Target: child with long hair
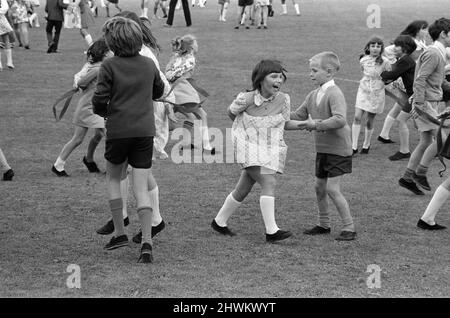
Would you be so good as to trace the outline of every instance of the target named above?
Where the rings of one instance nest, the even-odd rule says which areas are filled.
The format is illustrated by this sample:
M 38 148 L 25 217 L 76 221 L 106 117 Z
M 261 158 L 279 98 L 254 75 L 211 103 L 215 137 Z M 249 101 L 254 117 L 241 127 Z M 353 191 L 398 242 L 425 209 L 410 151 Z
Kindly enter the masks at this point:
M 214 230 L 223 235 L 234 236 L 234 232 L 227 227 L 228 220 L 241 204 L 257 182 L 261 187 L 260 206 L 265 228 L 266 242 L 275 242 L 289 238 L 293 233 L 284 230 L 280 230 L 275 221 L 275 202 L 276 174 L 283 173 L 287 150 L 283 137 L 285 127 L 290 119 L 290 96 L 280 91 L 286 79 L 285 70 L 278 61 L 270 60 L 262 60 L 255 67 L 252 73 L 252 91 L 239 94 L 229 107 L 228 112 L 230 117 L 233 121 L 232 130 L 232 135 L 236 158 L 242 167 L 241 176 L 233 191 L 227 197 L 223 205 L 210 225 Z
M 352 144 L 353 154 L 357 153 L 358 149 L 358 139 L 360 132 L 362 115 L 367 114 L 364 142 L 360 154 L 369 154 L 371 138 L 373 133 L 373 124 L 376 114 L 382 113 L 385 105 L 385 85 L 380 75 L 383 71 L 390 70 L 390 65 L 387 59 L 382 56 L 384 45 L 383 40 L 379 37 L 373 36 L 364 47 L 364 53 L 360 57 L 360 64 L 363 74 L 363 78 L 361 79 L 357 94 L 355 106 L 355 114 L 354 121 L 352 125 Z
M 200 120 L 201 126 L 202 146 L 204 150 L 211 152 L 211 154 L 215 154 L 215 149 L 211 146 L 208 129 L 207 114 L 202 106 L 205 100 L 205 92 L 196 85 L 192 77 L 196 64 L 195 54 L 198 50 L 198 46 L 196 38 L 191 33 L 172 40 L 172 49 L 173 53 L 171 58 L 167 65 L 165 74 L 167 79 L 172 86 L 175 97 L 175 105 L 174 110 L 183 113 L 188 117 Z M 189 139 L 187 135 L 182 139 L 185 141 Z M 191 148 L 196 145 L 191 144 Z
M 68 175 L 65 170 L 65 165 L 66 161 L 70 155 L 83 141 L 89 128 L 94 129 L 95 133 L 91 139 L 88 146 L 86 156 L 83 157 L 83 163 L 91 173 L 96 173 L 100 172 L 94 160 L 94 154 L 97 147 L 101 140 L 105 135 L 105 124 L 103 118 L 93 113 L 92 100 L 97 83 L 97 78 L 102 61 L 105 59 L 110 51 L 104 39 L 99 39 L 92 44 L 87 51 L 87 62 L 81 71 L 74 76 L 74 87 L 80 89 L 82 93 L 73 117 L 73 123 L 75 127 L 74 135 L 69 142 L 65 144 L 59 155 L 51 169 L 53 173 L 60 177 L 67 177 Z
M 9 7 L 7 0 L 0 0 L 0 49 L 3 50 L 6 55 L 7 59 L 7 67 L 11 69 L 15 69 L 14 68 L 12 57 L 12 51 L 11 47 L 12 43 L 10 43 L 9 39 L 9 35 L 13 30 L 6 17 Z M 1 58 L 1 51 L 0 52 L 0 71 L 4 70 L 3 69 Z

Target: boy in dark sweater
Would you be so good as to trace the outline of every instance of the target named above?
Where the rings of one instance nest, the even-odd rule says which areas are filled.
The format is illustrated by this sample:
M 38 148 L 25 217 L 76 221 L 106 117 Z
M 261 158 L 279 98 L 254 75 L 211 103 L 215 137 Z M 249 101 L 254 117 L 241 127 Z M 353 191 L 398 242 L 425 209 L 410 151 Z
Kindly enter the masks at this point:
M 151 217 L 152 213 L 148 191 L 147 179 L 152 163 L 153 139 L 155 132 L 153 101 L 161 97 L 164 90 L 164 84 L 159 76 L 159 72 L 152 60 L 139 54 L 142 44 L 142 30 L 136 22 L 122 17 L 114 17 L 106 22 L 103 27 L 106 42 L 115 56 L 105 60 L 99 71 L 97 87 L 92 100 L 94 113 L 107 118 L 106 125 L 106 136 L 105 157 L 107 161 L 107 172 L 109 200 L 115 230 L 115 234 L 105 248 L 109 250 L 128 245 L 128 239 L 124 232 L 124 225 L 122 213 L 123 202 L 121 197 L 120 184 L 121 174 L 128 164 L 133 167 L 133 188 L 137 203 L 137 210 L 143 233 L 141 251 L 139 261 L 146 263 L 152 262 Z
M 296 127 L 300 129 L 315 130 L 314 134 L 316 153 L 316 183 L 315 187 L 319 213 L 319 220 L 318 225 L 305 231 L 304 234 L 311 235 L 326 234 L 330 233 L 330 221 L 328 205 L 328 195 L 336 207 L 343 224 L 342 232 L 335 240 L 346 241 L 353 240 L 357 237 L 348 203 L 340 190 L 340 183 L 343 175 L 352 172 L 352 156 L 350 128 L 346 120 L 346 102 L 343 94 L 339 87 L 335 84 L 333 79 L 340 66 L 338 56 L 332 52 L 322 52 L 310 58 L 310 78 L 319 87 L 308 94 L 304 102 L 296 111 L 291 113 L 290 119 L 304 121 Z

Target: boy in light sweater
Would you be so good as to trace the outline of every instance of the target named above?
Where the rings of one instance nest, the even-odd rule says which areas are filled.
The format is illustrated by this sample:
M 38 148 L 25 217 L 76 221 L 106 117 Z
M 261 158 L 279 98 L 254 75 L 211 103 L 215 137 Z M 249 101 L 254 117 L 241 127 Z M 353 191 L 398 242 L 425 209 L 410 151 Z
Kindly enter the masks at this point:
M 328 206 L 328 195 L 336 207 L 344 227 L 336 240 L 342 241 L 348 241 L 356 239 L 356 234 L 353 221 L 348 204 L 340 189 L 340 184 L 343 174 L 351 173 L 352 165 L 351 132 L 346 120 L 346 102 L 343 94 L 339 87 L 335 84 L 333 79 L 340 66 L 339 58 L 334 52 L 322 52 L 310 58 L 310 78 L 319 87 L 308 94 L 302 105 L 295 111 L 291 113 L 290 119 L 304 121 L 297 125 L 298 129 L 314 130 L 315 145 L 316 151 L 316 181 L 315 188 L 319 213 L 319 224 L 305 231 L 304 234 L 313 235 L 326 234 L 330 233 L 330 220 Z

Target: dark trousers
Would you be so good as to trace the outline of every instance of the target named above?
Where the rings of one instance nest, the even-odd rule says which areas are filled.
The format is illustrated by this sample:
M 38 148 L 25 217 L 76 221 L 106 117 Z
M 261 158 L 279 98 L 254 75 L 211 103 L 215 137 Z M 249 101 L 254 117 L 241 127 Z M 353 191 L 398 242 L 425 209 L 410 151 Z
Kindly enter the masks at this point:
M 48 43 L 49 48 L 53 43 L 53 48 L 56 52 L 58 45 L 61 29 L 62 29 L 63 21 L 49 20 L 47 22 L 46 31 Z M 52 35 L 53 29 L 54 27 L 55 31 L 54 36 Z
M 189 6 L 188 0 L 181 0 L 186 23 L 188 27 L 192 24 Z M 167 21 L 166 23 L 169 25 L 172 25 L 174 17 L 175 8 L 177 4 L 178 0 L 170 0 L 169 7 L 169 11 Z

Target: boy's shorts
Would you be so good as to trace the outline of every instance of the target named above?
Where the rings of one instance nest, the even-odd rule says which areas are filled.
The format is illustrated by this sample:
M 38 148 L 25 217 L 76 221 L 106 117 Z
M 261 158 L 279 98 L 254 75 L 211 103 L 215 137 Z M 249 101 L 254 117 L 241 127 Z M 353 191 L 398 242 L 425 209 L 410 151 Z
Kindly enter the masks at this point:
M 426 119 L 419 116 L 419 117 L 414 120 L 414 122 L 419 132 L 425 132 L 435 130 L 436 130 L 440 127 L 438 125 Z M 425 101 L 424 107 L 426 112 L 430 115 L 434 117 L 437 117 L 439 112 L 439 102 L 433 102 Z
M 105 159 L 116 165 L 121 164 L 128 160 L 128 164 L 134 168 L 147 169 L 151 168 L 152 164 L 153 148 L 153 136 L 149 137 L 143 137 L 123 138 L 106 140 L 105 151 Z
M 335 177 L 352 172 L 352 156 L 346 156 L 346 157 L 338 155 L 323 153 L 317 153 L 316 158 L 316 163 L 315 167 L 316 173 L 316 177 L 322 179 Z

